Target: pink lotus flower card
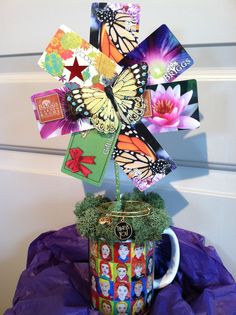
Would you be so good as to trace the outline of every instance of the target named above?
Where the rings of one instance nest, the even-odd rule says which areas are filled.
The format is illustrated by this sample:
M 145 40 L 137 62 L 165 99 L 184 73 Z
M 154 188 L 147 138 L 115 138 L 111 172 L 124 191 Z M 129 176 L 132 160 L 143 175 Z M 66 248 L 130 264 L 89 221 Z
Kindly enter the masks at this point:
M 78 35 L 65 25 L 59 26 L 59 28 L 39 60 L 38 64 L 41 67 L 59 81 L 65 83 L 71 82 L 76 83 L 80 86 L 90 86 L 99 83 L 104 84 L 108 80 L 112 80 L 121 71 L 121 67 L 119 66 L 112 60 Z
M 155 134 L 163 132 L 176 131 L 184 129 L 190 130 L 198 128 L 200 125 L 199 118 L 198 99 L 197 88 L 197 84 L 196 80 L 185 80 L 176 82 L 160 84 L 154 87 L 155 90 L 151 91 L 151 102 L 152 116 L 148 118 L 145 118 L 142 120 L 152 134 Z

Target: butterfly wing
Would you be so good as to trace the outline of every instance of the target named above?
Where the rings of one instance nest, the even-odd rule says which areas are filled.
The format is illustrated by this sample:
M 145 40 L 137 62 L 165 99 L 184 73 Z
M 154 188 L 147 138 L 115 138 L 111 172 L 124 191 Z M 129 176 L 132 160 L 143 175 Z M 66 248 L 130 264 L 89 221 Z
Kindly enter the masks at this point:
M 142 95 L 144 93 L 147 82 L 148 72 L 148 67 L 146 63 L 141 63 L 139 64 L 135 64 L 123 70 L 117 78 L 113 84 L 112 91 L 113 89 L 114 99 L 117 105 L 117 109 L 120 116 L 123 121 L 128 124 L 134 124 L 140 120 L 143 116 L 146 108 Z
M 136 27 L 135 23 L 132 22 L 132 18 L 128 14 L 124 13 L 121 13 L 117 12 L 114 19 L 112 24 L 108 23 L 106 23 L 106 28 L 110 38 L 114 44 L 115 46 L 122 55 L 125 56 L 131 51 L 138 45 L 138 31 Z
M 133 179 L 142 180 L 151 180 L 157 173 L 161 174 L 165 174 L 166 170 L 170 165 L 164 160 L 158 159 L 152 149 L 135 131 L 131 129 L 125 128 L 119 136 L 117 142 L 115 150 L 113 152 L 113 157 L 123 170 L 127 174 L 129 178 Z
M 137 178 L 143 180 L 149 178 L 153 178 L 154 174 L 150 166 L 153 162 L 148 156 L 145 156 L 139 153 L 135 152 L 117 151 L 116 154 L 115 161 L 120 165 L 123 170 L 128 176 L 130 179 Z
M 137 43 L 138 35 L 138 28 L 137 24 L 133 22 L 133 18 L 129 14 L 120 12 L 118 10 L 114 11 L 111 8 L 107 7 L 106 8 L 97 12 L 97 16 L 100 21 L 104 23 L 106 30 L 107 34 L 108 34 L 111 41 L 119 52 L 124 56 L 125 56 L 137 46 L 138 42 Z
M 123 56 L 117 49 L 114 45 L 108 34 L 106 30 L 106 26 L 104 25 L 102 25 L 100 39 L 100 49 L 104 54 L 117 63 L 122 59 L 123 59 Z
M 76 112 L 78 116 L 83 117 L 89 117 L 91 122 L 96 129 L 100 132 L 105 133 L 113 133 L 118 129 L 119 121 L 111 102 L 106 96 L 105 92 L 95 88 L 83 87 L 84 88 L 75 89 L 70 92 L 66 94 L 66 99 L 68 103 L 69 101 L 69 106 L 74 107 Z

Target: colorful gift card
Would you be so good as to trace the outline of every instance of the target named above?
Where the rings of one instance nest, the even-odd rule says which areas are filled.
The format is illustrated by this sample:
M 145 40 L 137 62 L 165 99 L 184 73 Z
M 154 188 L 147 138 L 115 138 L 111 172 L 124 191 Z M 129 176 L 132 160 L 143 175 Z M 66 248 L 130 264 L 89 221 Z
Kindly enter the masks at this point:
M 94 84 L 101 83 L 103 84 L 111 80 L 121 71 L 121 67 L 82 38 L 66 26 L 62 25 L 59 28 L 39 60 L 39 65 L 59 81 L 63 83 L 72 82 L 79 84 L 81 86 L 90 86 Z
M 190 130 L 198 128 L 200 125 L 199 118 L 198 99 L 197 88 L 197 84 L 196 80 L 187 80 L 183 81 L 161 84 L 152 87 L 156 90 L 151 91 L 151 98 L 152 116 L 148 118 L 142 120 L 152 134 L 156 134 L 162 132 L 177 131 L 181 129 L 186 129 Z
M 72 134 L 70 141 L 64 160 L 62 168 L 62 172 L 95 185 L 99 186 L 102 182 L 105 172 L 107 166 L 109 161 L 119 133 L 120 131 L 120 127 L 115 134 L 101 134 L 95 129 L 83 132 Z
M 142 123 L 138 123 L 134 126 L 123 126 L 118 137 L 115 149 L 113 153 L 113 157 L 127 175 L 132 181 L 135 186 L 142 192 L 157 182 L 177 167 L 168 154 L 160 145 L 148 130 Z
M 40 133 L 40 136 L 44 139 L 50 138 L 62 135 L 69 134 L 86 130 L 94 128 L 93 127 L 88 119 L 79 119 L 75 115 L 73 111 L 73 107 L 68 106 L 65 100 L 65 95 L 69 90 L 65 88 L 61 88 L 59 89 L 55 89 L 35 94 L 31 98 L 35 115 Z
M 193 60 L 177 39 L 169 29 L 166 25 L 162 25 L 142 42 L 132 51 L 123 59 L 118 63 L 123 66 L 131 65 L 135 63 L 143 61 L 147 63 L 149 67 L 149 77 L 148 84 L 155 84 L 169 82 L 173 81 L 175 79 L 182 73 L 186 70 L 193 64 Z
M 92 3 L 91 12 L 90 43 L 110 58 L 116 62 L 118 62 L 138 45 L 140 10 L 140 6 L 136 4 L 114 3 Z

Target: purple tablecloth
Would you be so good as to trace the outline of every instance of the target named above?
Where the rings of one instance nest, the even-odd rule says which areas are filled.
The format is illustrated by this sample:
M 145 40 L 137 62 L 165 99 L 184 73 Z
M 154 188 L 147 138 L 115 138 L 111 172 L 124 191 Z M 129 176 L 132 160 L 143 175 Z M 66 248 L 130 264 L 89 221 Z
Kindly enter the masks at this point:
M 7 310 L 3 315 L 79 315 L 98 314 L 98 312 L 91 310 L 89 304 L 88 247 L 88 241 L 78 235 L 73 225 L 54 232 L 48 232 L 41 235 L 30 245 L 26 269 L 22 274 L 19 280 L 13 301 L 13 307 Z M 181 252 L 181 260 L 178 273 L 173 283 L 167 287 L 157 292 L 152 305 L 151 315 L 188 315 L 192 314 L 211 315 L 236 315 L 236 285 L 233 278 L 223 265 L 214 248 L 204 246 L 204 237 L 198 234 L 173 227 L 179 239 Z M 156 275 L 159 276 L 164 273 L 169 257 L 169 241 L 165 238 L 157 250 Z

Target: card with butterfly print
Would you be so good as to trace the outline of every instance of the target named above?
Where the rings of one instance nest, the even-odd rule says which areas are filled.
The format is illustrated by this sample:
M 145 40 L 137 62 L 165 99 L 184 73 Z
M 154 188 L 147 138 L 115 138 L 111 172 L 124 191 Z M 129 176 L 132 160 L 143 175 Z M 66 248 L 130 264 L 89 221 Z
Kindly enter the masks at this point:
M 151 103 L 152 113 L 151 117 L 145 118 L 141 120 L 146 126 L 152 134 L 157 134 L 163 132 L 176 131 L 185 129 L 186 130 L 192 130 L 197 128 L 200 126 L 199 117 L 198 99 L 197 86 L 197 80 L 186 80 L 182 81 L 175 81 L 177 82 L 159 84 L 156 86 L 152 86 L 151 97 Z
M 35 94 L 31 97 L 34 112 L 37 123 L 39 128 L 40 136 L 44 139 L 50 138 L 82 131 L 94 128 L 90 123 L 89 119 L 77 117 L 74 113 L 73 108 L 68 106 L 66 102 L 65 97 L 66 93 L 70 90 L 64 87 Z
M 91 86 L 100 83 L 104 85 L 115 77 L 121 71 L 121 67 L 119 66 L 112 60 L 78 35 L 65 25 L 59 27 L 37 64 L 59 81 L 63 83 L 75 83 L 81 86 Z
M 115 160 L 140 191 L 144 191 L 151 186 L 163 178 L 177 167 L 168 154 L 160 145 L 144 125 L 140 122 L 133 126 L 122 126 L 120 133 L 117 140 L 116 146 L 113 152 L 113 157 Z
M 149 73 L 148 84 L 150 85 L 162 83 L 171 82 L 175 79 L 182 73 L 186 70 L 193 65 L 193 60 L 174 35 L 167 26 L 163 24 L 150 35 L 143 41 L 132 51 L 119 62 L 119 65 L 126 66 L 131 65 L 138 62 L 146 62 L 149 67 Z
M 101 134 L 95 129 L 90 130 L 78 133 L 74 133 L 71 137 L 67 151 L 64 160 L 61 171 L 78 179 L 83 180 L 88 183 L 98 186 L 102 183 L 106 168 L 109 162 L 120 131 L 119 127 L 115 133 L 111 134 Z
M 118 62 L 138 45 L 138 44 L 140 13 L 140 6 L 136 4 L 116 3 L 92 3 L 91 12 L 90 42 L 90 43 L 110 58 L 116 62 Z

